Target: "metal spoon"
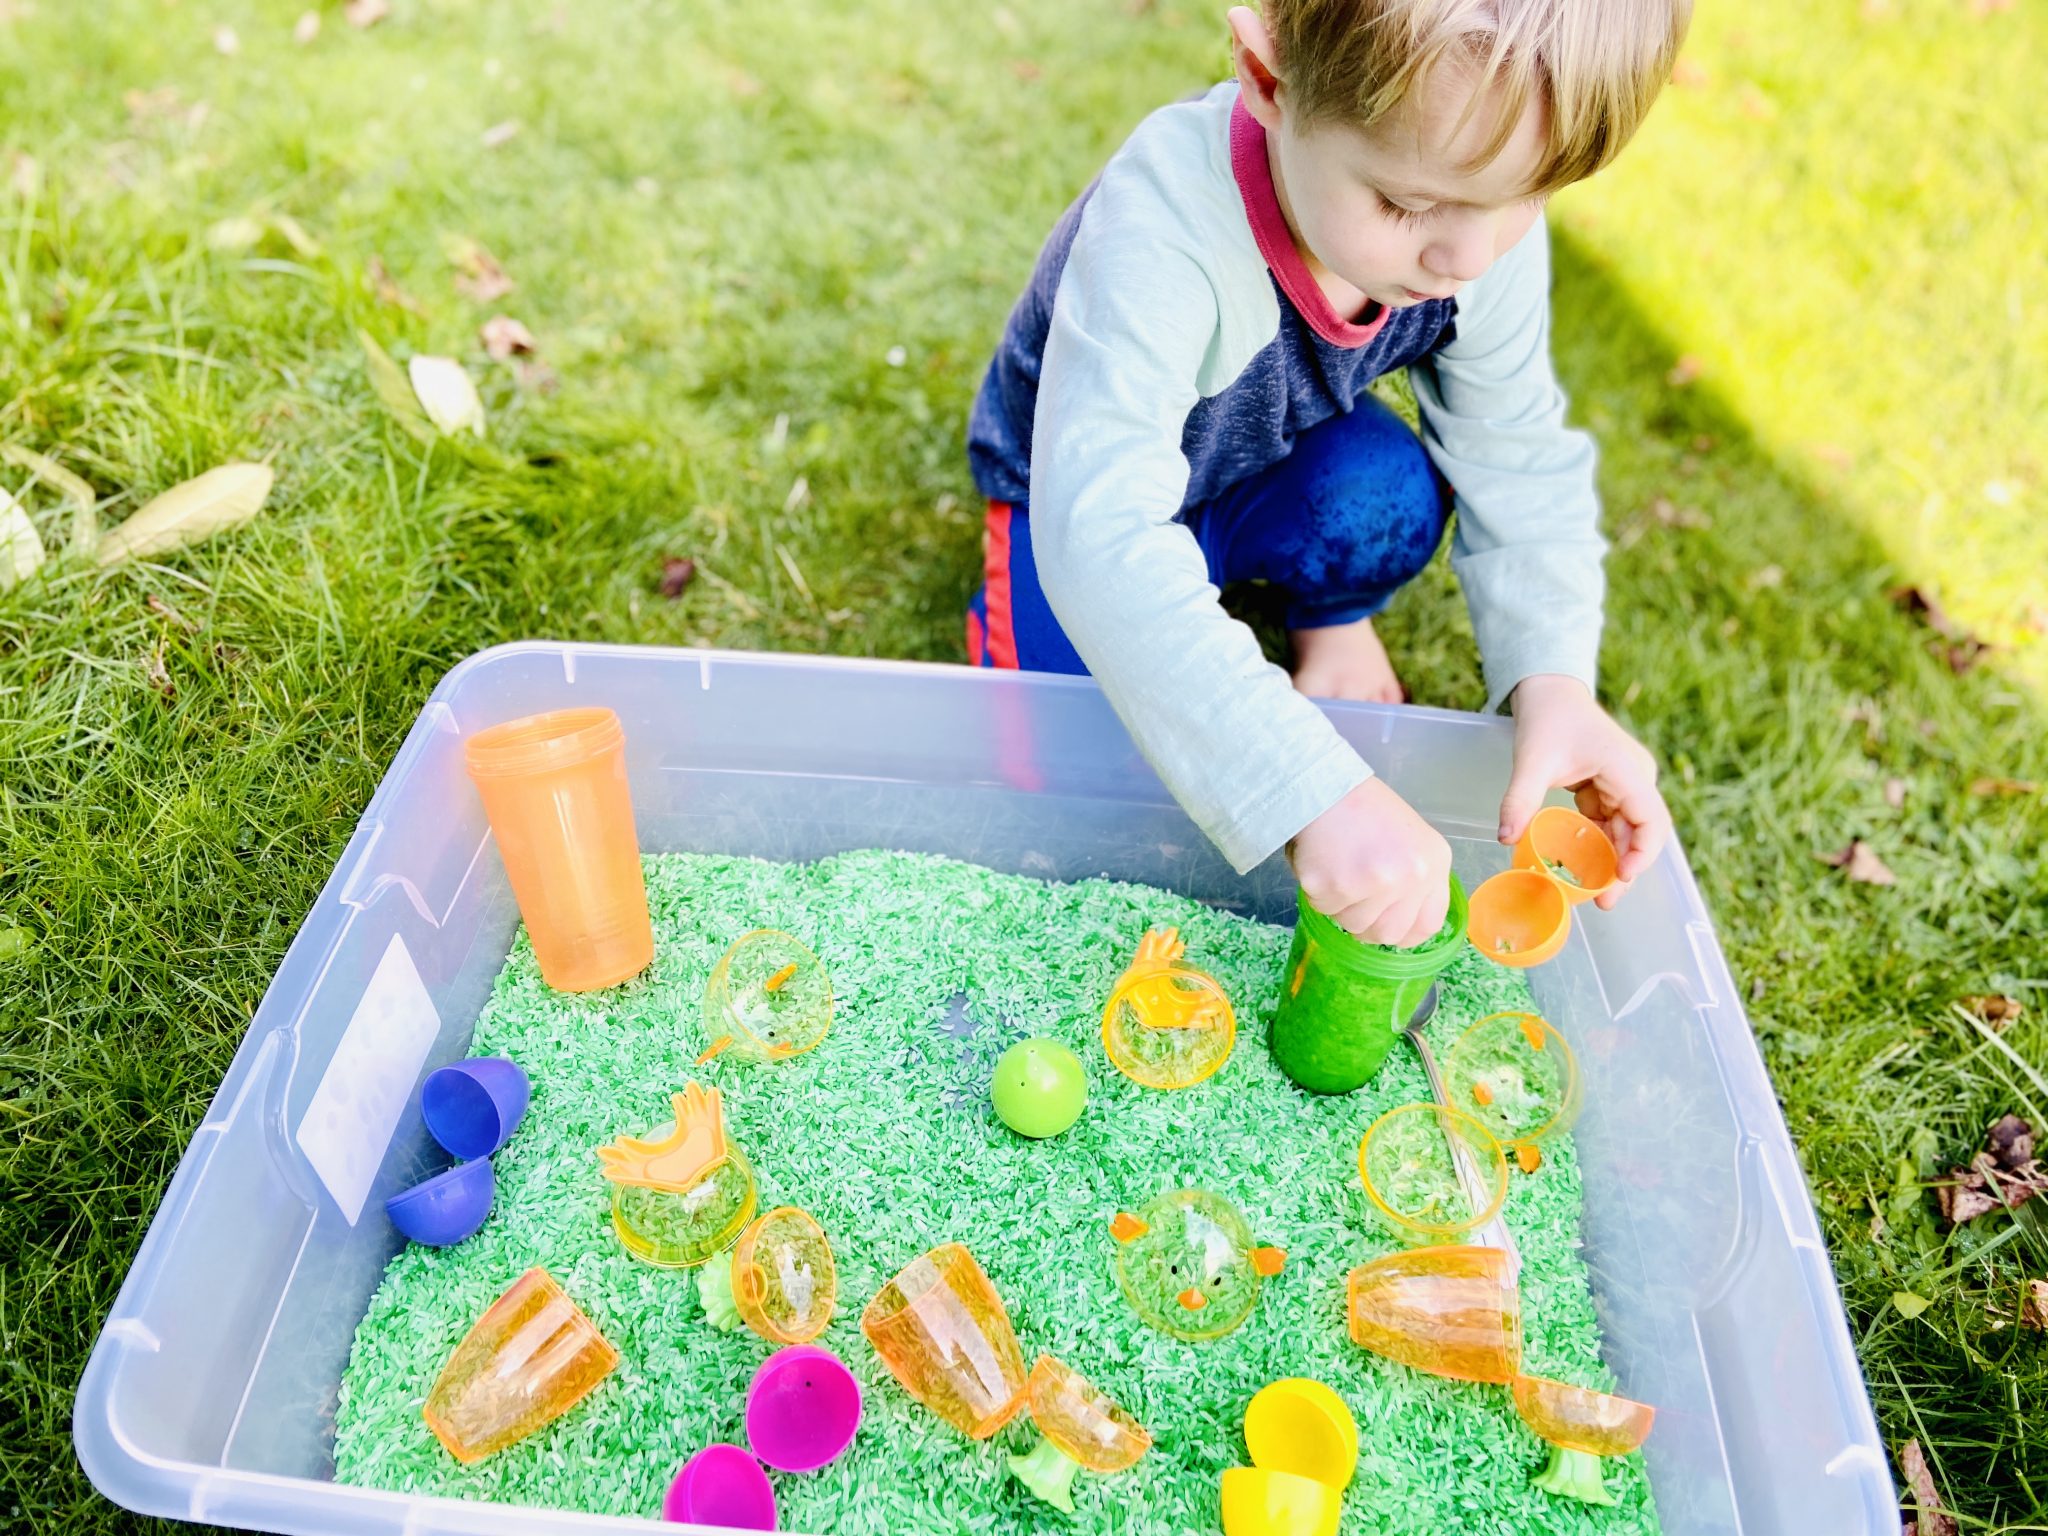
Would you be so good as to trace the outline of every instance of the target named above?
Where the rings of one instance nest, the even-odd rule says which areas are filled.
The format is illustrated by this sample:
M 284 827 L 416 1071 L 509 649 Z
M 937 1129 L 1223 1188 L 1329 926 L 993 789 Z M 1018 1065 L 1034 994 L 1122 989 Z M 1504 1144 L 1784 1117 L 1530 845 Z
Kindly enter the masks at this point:
M 1440 985 L 1432 983 L 1412 1014 L 1404 1032 L 1416 1048 L 1437 1105 L 1451 1108 L 1442 1077 L 1425 1037 L 1425 1026 L 1432 1020 L 1440 1000 Z M 1474 1234 L 1478 1244 L 1502 1249 L 1506 1255 L 1508 1278 L 1511 1284 L 1518 1280 L 1520 1264 L 1519 1250 L 1502 1216 L 1498 1214 Z M 1483 1179 L 1467 1148 L 1455 1138 L 1447 1138 L 1465 1195 L 1475 1211 L 1486 1204 L 1486 1191 Z

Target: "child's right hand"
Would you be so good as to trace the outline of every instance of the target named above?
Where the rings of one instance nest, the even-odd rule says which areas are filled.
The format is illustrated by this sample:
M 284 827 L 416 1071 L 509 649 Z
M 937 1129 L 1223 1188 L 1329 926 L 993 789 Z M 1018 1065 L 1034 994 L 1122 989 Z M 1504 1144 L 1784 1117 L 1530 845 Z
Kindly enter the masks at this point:
M 1440 930 L 1447 916 L 1452 855 L 1448 843 L 1381 779 L 1367 779 L 1301 831 L 1288 848 L 1295 874 L 1311 905 L 1364 941 L 1412 948 Z

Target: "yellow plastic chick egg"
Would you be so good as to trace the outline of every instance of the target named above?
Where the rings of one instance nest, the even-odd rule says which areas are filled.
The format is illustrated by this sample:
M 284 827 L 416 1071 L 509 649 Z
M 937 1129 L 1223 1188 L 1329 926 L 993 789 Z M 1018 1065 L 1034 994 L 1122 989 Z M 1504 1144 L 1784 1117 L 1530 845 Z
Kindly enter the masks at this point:
M 1116 1257 L 1117 1281 L 1127 1301 L 1147 1324 L 1174 1337 L 1195 1341 L 1217 1338 L 1236 1330 L 1251 1314 L 1264 1279 L 1279 1272 L 1286 1258 L 1282 1250 L 1257 1244 L 1247 1219 L 1225 1198 L 1206 1191 L 1185 1188 L 1158 1196 L 1136 1216 L 1120 1212 L 1110 1226 L 1119 1245 Z

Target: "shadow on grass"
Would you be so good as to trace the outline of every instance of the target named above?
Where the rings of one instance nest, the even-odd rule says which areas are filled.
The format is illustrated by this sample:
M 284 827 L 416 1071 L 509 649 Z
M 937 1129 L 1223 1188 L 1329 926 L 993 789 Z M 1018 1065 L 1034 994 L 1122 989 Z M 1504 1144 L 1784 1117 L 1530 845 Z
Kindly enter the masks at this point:
M 1887 1442 L 1923 1441 L 1946 1499 L 1973 1530 L 2033 1529 L 2043 1517 L 2048 1431 L 2033 1408 L 2048 1385 L 2048 1350 L 2016 1318 L 2021 1281 L 2048 1273 L 2048 1246 L 2037 1227 L 1997 1214 L 1943 1239 L 1925 1179 L 1971 1157 L 1993 1118 L 2014 1110 L 2043 1125 L 2048 1061 L 2048 873 L 2043 796 L 1972 793 L 1978 779 L 2048 780 L 2048 714 L 1990 666 L 1954 675 L 1934 634 L 1887 595 L 1905 580 L 1844 506 L 1770 457 L 1712 390 L 1670 383 L 1678 349 L 1567 233 L 1556 238 L 1555 348 L 1577 420 L 1597 431 L 1612 553 L 1603 690 L 1612 708 L 1660 754 L 1669 798 L 1756 1027 L 1822 1217 Z M 1429 672 L 1410 679 L 1420 697 L 1448 670 L 1470 703 L 1469 660 L 1446 625 L 1416 621 L 1411 634 Z M 1893 885 L 1858 884 L 1820 859 L 1862 837 L 1897 875 Z M 1957 1012 L 1956 999 L 1990 992 L 2020 997 L 2028 1011 L 1999 1036 Z

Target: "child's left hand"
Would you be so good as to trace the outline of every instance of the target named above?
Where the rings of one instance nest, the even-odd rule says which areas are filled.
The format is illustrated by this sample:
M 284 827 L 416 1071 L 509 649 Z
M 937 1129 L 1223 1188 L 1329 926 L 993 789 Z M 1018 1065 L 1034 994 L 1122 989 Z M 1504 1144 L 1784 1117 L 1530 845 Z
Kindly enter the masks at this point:
M 1671 814 L 1656 787 L 1658 769 L 1653 756 L 1606 713 L 1584 683 L 1573 677 L 1546 674 L 1524 678 L 1513 691 L 1513 711 L 1516 723 L 1512 773 L 1500 811 L 1499 841 L 1511 845 L 1521 834 L 1551 788 L 1562 786 L 1574 790 L 1579 811 L 1604 827 L 1620 854 L 1619 881 L 1595 900 L 1600 909 L 1612 908 L 1635 878 L 1647 870 L 1673 832 Z

